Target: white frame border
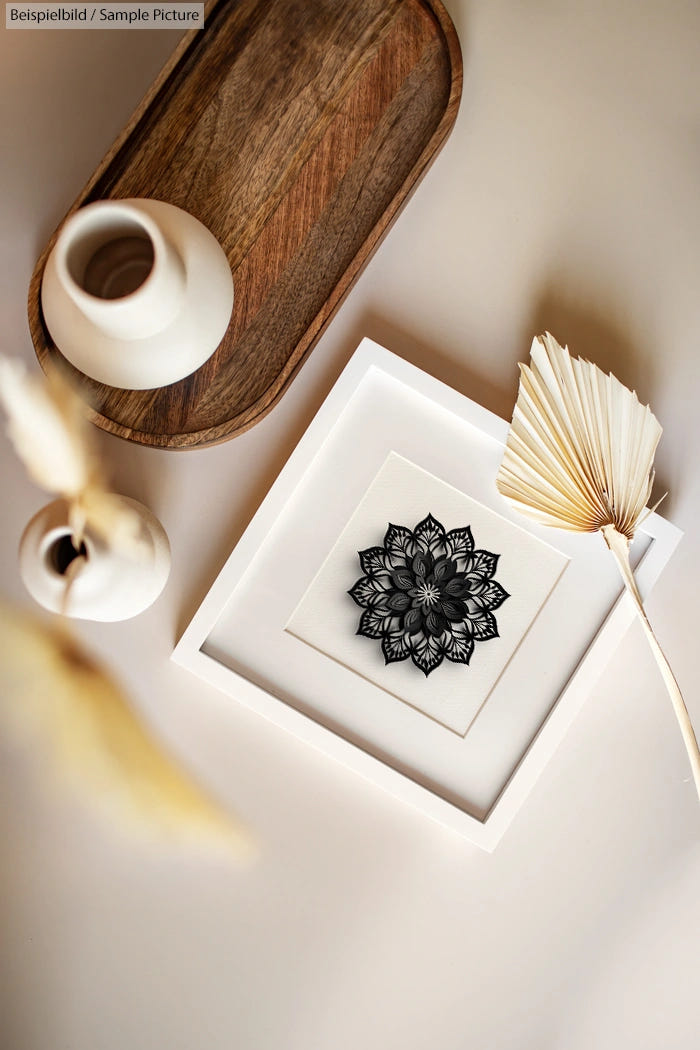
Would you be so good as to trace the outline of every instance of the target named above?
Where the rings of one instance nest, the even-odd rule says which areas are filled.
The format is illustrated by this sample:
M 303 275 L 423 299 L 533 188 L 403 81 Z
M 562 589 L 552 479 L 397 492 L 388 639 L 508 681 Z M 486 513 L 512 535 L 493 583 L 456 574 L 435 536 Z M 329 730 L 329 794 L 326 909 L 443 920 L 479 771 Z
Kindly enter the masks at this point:
M 510 424 L 369 339 L 364 339 L 340 376 L 260 506 L 172 653 L 173 661 L 311 745 L 327 753 L 357 773 L 453 829 L 487 851 L 493 850 L 563 737 L 635 615 L 629 596 L 622 594 L 601 627 L 497 799 L 483 822 L 321 725 L 201 650 L 241 576 L 250 564 L 260 544 L 277 519 L 347 403 L 369 370 L 377 369 L 435 402 L 438 406 L 457 415 L 504 446 Z M 641 596 L 645 600 L 683 535 L 680 530 L 655 513 L 645 520 L 643 529 L 653 540 L 634 573 Z

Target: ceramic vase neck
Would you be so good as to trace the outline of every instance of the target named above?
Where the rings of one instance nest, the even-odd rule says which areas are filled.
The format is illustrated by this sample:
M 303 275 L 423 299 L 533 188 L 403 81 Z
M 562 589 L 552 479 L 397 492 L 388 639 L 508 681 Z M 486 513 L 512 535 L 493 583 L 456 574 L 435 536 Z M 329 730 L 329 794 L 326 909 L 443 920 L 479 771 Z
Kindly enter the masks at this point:
M 81 312 L 104 334 L 114 338 L 132 340 L 149 337 L 163 330 L 173 321 L 182 303 L 186 276 L 182 259 L 152 217 L 126 203 L 115 201 L 89 205 L 75 213 L 64 226 L 56 246 L 56 262 L 59 278 L 66 292 Z

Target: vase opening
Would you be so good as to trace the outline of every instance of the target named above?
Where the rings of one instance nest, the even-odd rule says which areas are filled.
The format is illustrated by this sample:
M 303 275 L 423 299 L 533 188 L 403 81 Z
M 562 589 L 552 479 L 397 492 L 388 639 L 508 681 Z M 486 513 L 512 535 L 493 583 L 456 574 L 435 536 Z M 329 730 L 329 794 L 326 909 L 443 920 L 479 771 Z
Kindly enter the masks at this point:
M 120 299 L 133 294 L 142 286 L 153 269 L 154 259 L 154 248 L 152 240 L 144 228 L 136 220 L 120 216 L 86 231 L 82 237 L 77 237 L 68 252 L 67 263 L 70 276 L 83 291 L 96 298 L 106 300 Z
M 52 544 L 47 552 L 48 563 L 52 570 L 59 575 L 63 576 L 76 558 L 88 558 L 87 547 L 83 541 L 77 549 L 73 543 L 73 539 L 70 534 L 66 534 L 58 539 Z

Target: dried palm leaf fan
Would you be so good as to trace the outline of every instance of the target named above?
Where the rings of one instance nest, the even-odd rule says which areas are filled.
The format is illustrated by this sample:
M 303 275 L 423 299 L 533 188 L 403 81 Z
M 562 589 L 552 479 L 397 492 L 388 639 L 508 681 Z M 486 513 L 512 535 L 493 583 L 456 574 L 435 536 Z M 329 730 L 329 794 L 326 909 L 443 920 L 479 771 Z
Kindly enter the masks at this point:
M 700 754 L 690 718 L 679 687 L 646 616 L 629 559 L 630 542 L 645 513 L 654 478 L 652 461 L 663 429 L 647 406 L 642 406 L 633 392 L 586 360 L 575 359 L 548 333 L 533 340 L 530 366 L 521 364 L 520 387 L 503 459 L 496 480 L 497 488 L 519 511 L 542 524 L 579 532 L 601 532 L 618 566 L 663 677 L 676 714 L 700 798 Z

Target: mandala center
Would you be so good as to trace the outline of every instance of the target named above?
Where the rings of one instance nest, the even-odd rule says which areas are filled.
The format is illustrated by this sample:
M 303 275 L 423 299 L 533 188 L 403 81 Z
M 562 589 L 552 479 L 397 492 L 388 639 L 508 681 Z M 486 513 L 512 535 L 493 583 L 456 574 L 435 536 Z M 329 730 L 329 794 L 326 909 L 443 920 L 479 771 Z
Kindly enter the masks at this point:
M 440 593 L 435 584 L 425 581 L 420 581 L 417 588 L 419 599 L 427 605 L 432 606 L 437 604 L 440 598 Z

